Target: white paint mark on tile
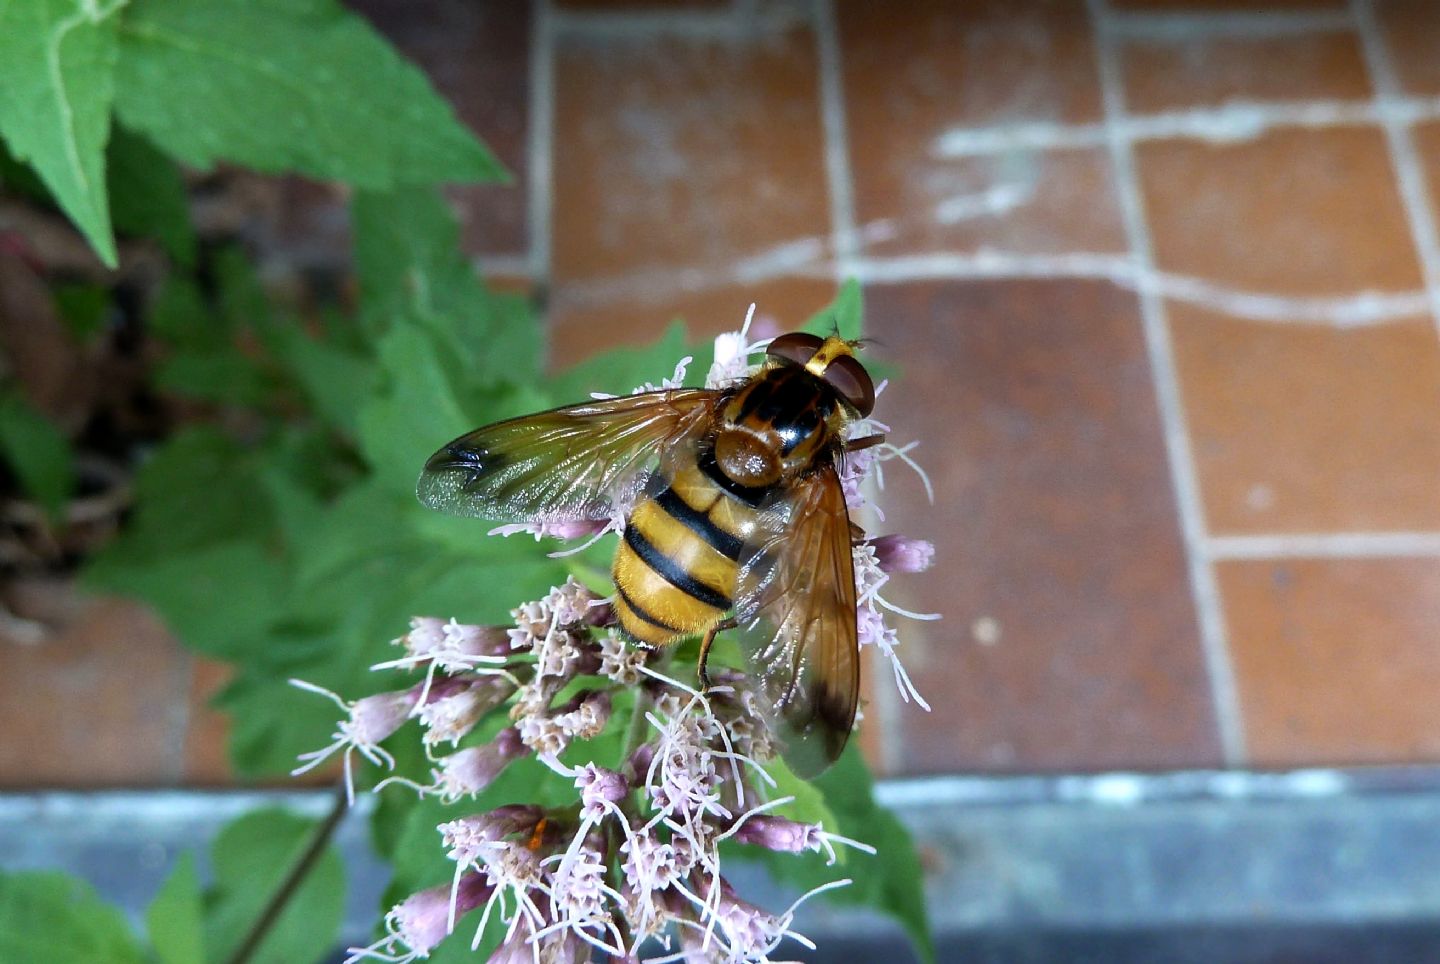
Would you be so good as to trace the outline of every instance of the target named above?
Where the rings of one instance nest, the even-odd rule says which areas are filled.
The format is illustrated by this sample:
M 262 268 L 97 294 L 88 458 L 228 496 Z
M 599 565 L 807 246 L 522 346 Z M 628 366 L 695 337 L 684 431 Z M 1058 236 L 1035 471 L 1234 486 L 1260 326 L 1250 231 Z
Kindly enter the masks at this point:
M 975 642 L 986 647 L 992 647 L 998 644 L 1002 637 L 1002 627 L 998 620 L 989 616 L 983 616 L 974 620 L 971 625 L 971 635 Z
M 934 215 L 936 220 L 943 224 L 954 224 L 967 220 L 1002 216 L 1024 206 L 1034 197 L 1036 183 L 1032 180 L 1023 182 L 1007 182 L 998 184 L 980 192 L 951 196 L 936 203 Z
M 1386 111 L 1405 124 L 1440 118 L 1440 98 L 1395 98 L 1388 102 L 1384 111 L 1374 102 L 1325 100 L 1284 102 L 1232 101 L 1218 107 L 1179 110 L 1125 117 L 1115 123 L 1116 136 L 1130 143 L 1179 138 L 1226 144 L 1252 140 L 1276 129 L 1295 128 L 1323 129 L 1333 127 L 1381 124 Z M 1027 121 L 999 126 L 956 128 L 938 135 L 931 150 L 938 156 L 955 157 L 1024 151 L 1096 148 L 1104 146 L 1110 134 L 1105 124 L 1068 124 L 1045 121 Z
M 1400 84 L 1379 27 L 1372 0 L 1351 0 L 1351 10 L 1359 30 L 1366 61 L 1376 93 L 1375 103 L 1385 131 L 1400 192 L 1430 298 L 1429 304 L 1433 322 L 1440 331 L 1440 234 L 1435 223 L 1433 202 L 1425 176 L 1423 163 L 1416 148 L 1410 128 L 1413 119 L 1406 113 Z

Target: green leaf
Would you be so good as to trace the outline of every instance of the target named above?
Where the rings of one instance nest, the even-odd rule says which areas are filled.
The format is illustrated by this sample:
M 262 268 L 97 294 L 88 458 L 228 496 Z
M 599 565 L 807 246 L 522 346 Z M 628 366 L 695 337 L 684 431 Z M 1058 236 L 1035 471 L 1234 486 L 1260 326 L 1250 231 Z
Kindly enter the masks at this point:
M 193 265 L 196 252 L 196 238 L 190 218 L 187 194 L 179 168 L 169 157 L 159 151 L 145 138 L 117 126 L 113 133 L 108 150 L 108 185 L 115 228 L 122 233 L 155 238 L 178 264 L 188 267 Z
M 771 799 L 788 796 L 796 798 L 793 802 L 773 811 L 798 822 L 810 824 L 820 824 L 829 830 L 839 826 L 839 820 L 827 804 L 823 792 L 815 785 L 794 774 L 783 760 L 778 757 L 764 763 L 764 769 L 777 784 L 771 793 Z M 844 863 L 847 856 L 844 847 L 837 850 L 838 861 Z
M 404 321 L 418 322 L 436 334 L 457 367 L 457 386 L 485 384 L 497 379 L 518 382 L 538 377 L 542 331 L 524 303 L 512 296 L 499 296 L 489 292 L 460 248 L 459 228 L 451 211 L 434 189 L 413 188 L 386 193 L 358 192 L 352 204 L 357 272 L 360 278 L 362 313 L 373 331 L 386 331 Z
M 689 340 L 684 323 L 677 320 L 670 325 L 659 339 L 643 347 L 614 349 L 562 372 L 550 380 L 553 393 L 562 404 L 588 399 L 590 392 L 624 394 L 643 384 L 656 384 L 672 375 L 677 363 L 688 354 L 694 359 L 689 369 L 688 384 L 701 383 L 711 354 L 708 346 L 694 344 Z
M 873 797 L 873 780 L 853 739 L 840 759 L 814 782 L 837 817 L 839 833 L 876 847 L 875 857 L 859 857 L 869 864 L 864 872 L 856 870 L 853 885 L 826 894 L 835 902 L 865 904 L 889 914 L 903 926 L 922 959 L 931 964 L 935 961 L 935 949 L 926 911 L 922 865 L 909 832 L 889 810 L 876 803 Z
M 279 361 L 296 380 L 320 418 L 333 427 L 353 436 L 358 430 L 358 414 L 367 399 L 373 396 L 378 375 L 375 360 L 342 348 L 332 339 L 318 339 L 308 335 L 295 326 L 285 326 L 275 331 Z
M 427 458 L 441 445 L 477 424 L 462 408 L 435 337 L 415 326 L 399 326 L 384 336 L 377 347 L 381 365 L 389 377 L 388 391 L 371 399 L 358 413 L 360 448 L 380 481 L 399 491 L 413 493 L 416 479 Z
M 812 783 L 830 813 L 824 820 L 825 830 L 874 846 L 876 855 L 853 853 L 843 874 L 815 854 L 776 853 L 758 847 L 725 844 L 725 852 L 738 858 L 756 860 L 764 864 L 774 878 L 804 891 L 845 876 L 853 880 L 849 886 L 825 892 L 823 898 L 841 905 L 865 905 L 890 915 L 904 928 L 921 959 L 932 964 L 936 958 L 926 912 L 922 869 L 910 835 L 892 814 L 873 800 L 872 780 L 853 740 L 837 762 Z M 808 822 L 810 817 L 794 816 Z
M 120 29 L 120 59 L 116 70 L 115 107 L 121 120 L 182 162 L 204 169 L 223 159 L 268 172 L 293 171 L 370 188 L 452 181 L 495 181 L 505 175 L 490 153 L 462 126 L 419 69 L 408 63 L 362 19 L 331 2 L 289 3 L 278 0 L 135 0 Z
M 197 284 L 190 279 L 172 276 L 159 288 L 147 319 L 147 330 L 155 337 L 173 349 L 221 349 L 230 344 L 230 334 L 227 319 L 208 305 Z
M 262 537 L 271 527 L 269 508 L 259 482 L 256 454 L 211 427 L 194 427 L 177 433 L 145 463 L 136 480 L 137 511 L 125 535 L 111 546 L 121 547 L 119 562 L 129 564 L 163 559 L 179 551 L 244 537 Z
M 225 960 L 234 952 L 264 906 L 314 838 L 316 823 L 280 810 L 266 810 L 249 813 L 225 827 L 211 850 L 215 881 L 207 902 L 204 943 L 215 960 Z M 333 848 L 328 848 L 292 896 L 264 940 L 248 960 L 255 963 L 294 964 L 321 959 L 333 949 L 343 912 L 345 884 L 342 862 Z
M 844 338 L 852 340 L 860 338 L 863 334 L 863 290 L 857 279 L 851 278 L 845 281 L 833 302 L 815 314 L 802 326 L 802 330 L 824 337 L 837 332 Z
M 87 883 L 60 873 L 48 872 L 0 873 L 0 961 L 25 964 L 35 962 L 92 962 L 96 964 L 141 964 L 145 958 L 122 913 L 99 898 Z
M 252 360 L 239 353 L 235 348 L 216 352 L 196 353 L 179 353 L 166 360 L 156 371 L 155 384 L 164 390 L 193 399 L 258 408 L 262 407 L 275 396 L 278 387 L 274 380 Z
M 0 455 L 14 472 L 25 492 L 45 507 L 52 517 L 56 517 L 72 493 L 74 485 L 73 455 L 69 440 L 60 430 L 12 389 L 2 389 L 0 393 Z
M 0 4 L 0 131 L 15 159 L 30 163 L 65 212 L 78 227 L 107 266 L 115 267 L 116 255 L 106 191 L 104 149 L 110 134 L 110 115 L 117 55 L 115 15 L 125 0 L 28 0 Z
M 146 919 L 150 942 L 161 964 L 206 964 L 203 928 L 202 891 L 194 864 L 193 854 L 186 852 L 180 856 L 174 868 L 147 910 Z
M 107 324 L 111 309 L 110 292 L 101 285 L 82 283 L 62 283 L 54 285 L 52 289 L 57 309 L 72 335 L 82 342 L 87 341 L 100 333 Z
M 260 644 L 287 589 L 287 575 L 272 554 L 256 543 L 238 540 L 173 553 L 167 558 L 152 560 L 143 565 L 105 571 L 104 584 L 107 588 L 143 599 L 156 609 L 168 626 L 193 650 L 232 661 L 255 657 L 263 649 Z

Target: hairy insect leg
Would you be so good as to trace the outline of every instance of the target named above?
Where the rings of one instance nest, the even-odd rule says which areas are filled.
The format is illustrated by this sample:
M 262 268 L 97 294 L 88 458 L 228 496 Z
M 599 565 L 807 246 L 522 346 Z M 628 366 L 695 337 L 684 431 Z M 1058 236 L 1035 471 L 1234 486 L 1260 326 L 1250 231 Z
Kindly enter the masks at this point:
M 720 632 L 735 628 L 738 624 L 734 617 L 728 617 L 718 622 L 706 631 L 701 643 L 698 661 L 698 674 L 702 691 L 708 691 L 711 685 L 708 675 L 707 664 L 709 652 L 716 636 Z

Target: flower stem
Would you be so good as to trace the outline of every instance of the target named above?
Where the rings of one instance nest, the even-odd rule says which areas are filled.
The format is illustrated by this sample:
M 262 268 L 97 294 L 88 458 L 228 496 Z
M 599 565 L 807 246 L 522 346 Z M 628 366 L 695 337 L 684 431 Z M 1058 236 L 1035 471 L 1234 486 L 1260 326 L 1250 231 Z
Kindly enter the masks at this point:
M 297 858 L 236 949 L 226 960 L 226 964 L 246 964 L 253 956 L 285 910 L 291 898 L 317 864 L 347 811 L 347 793 L 343 781 L 336 789 L 334 802 L 329 813 L 316 828 L 304 851 Z

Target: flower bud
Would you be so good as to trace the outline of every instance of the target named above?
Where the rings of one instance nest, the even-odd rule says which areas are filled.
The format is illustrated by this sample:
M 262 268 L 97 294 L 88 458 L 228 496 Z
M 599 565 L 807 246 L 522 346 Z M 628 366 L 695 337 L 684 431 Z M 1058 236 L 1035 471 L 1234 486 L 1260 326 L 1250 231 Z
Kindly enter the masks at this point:
M 869 541 L 869 545 L 873 548 L 878 565 L 884 572 L 915 573 L 928 569 L 932 563 L 935 549 L 933 543 L 926 540 L 909 538 L 897 535 L 886 535 Z
M 355 702 L 351 708 L 350 720 L 341 725 L 356 746 L 374 746 L 392 735 L 408 718 L 419 698 L 420 685 L 408 690 L 383 693 L 363 698 Z
M 772 850 L 797 853 L 806 850 L 818 850 L 820 846 L 818 834 L 821 828 L 812 824 L 805 824 L 770 814 L 756 814 L 749 817 L 732 836 L 739 842 L 758 845 Z
M 510 762 L 529 752 L 514 726 L 502 729 L 490 743 L 457 751 L 441 759 L 439 770 L 435 773 L 437 789 L 444 800 L 454 800 L 483 791 L 505 768 Z
M 393 907 L 386 916 L 386 924 L 390 937 L 380 943 L 389 944 L 397 939 L 411 951 L 410 957 L 424 957 L 449 934 L 453 900 L 455 918 L 486 903 L 493 894 L 493 888 L 483 873 L 472 872 L 461 875 L 453 885 L 446 884 L 417 892 Z M 371 946 L 350 959 L 375 956 L 376 947 Z M 395 958 L 381 957 L 386 960 Z

